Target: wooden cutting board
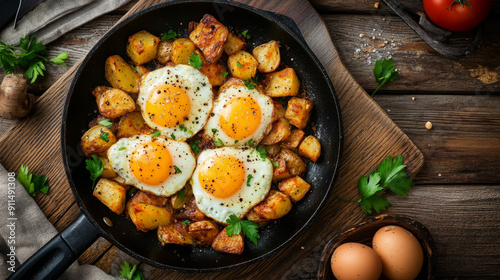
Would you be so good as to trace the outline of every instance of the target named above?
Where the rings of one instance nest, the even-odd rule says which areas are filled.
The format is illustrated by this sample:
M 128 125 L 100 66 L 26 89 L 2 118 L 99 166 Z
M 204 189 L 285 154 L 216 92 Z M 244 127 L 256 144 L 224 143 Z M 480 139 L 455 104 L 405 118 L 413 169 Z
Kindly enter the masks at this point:
M 292 18 L 298 26 L 308 44 L 317 56 L 329 74 L 340 100 L 344 126 L 344 149 L 339 177 L 330 198 L 310 228 L 297 240 L 269 259 L 246 267 L 226 272 L 201 274 L 200 275 L 180 273 L 154 268 L 144 264 L 140 266 L 147 279 L 184 279 L 188 278 L 211 279 L 237 278 L 260 279 L 267 277 L 271 279 L 307 278 L 315 275 L 322 248 L 337 233 L 363 220 L 366 216 L 356 204 L 344 202 L 335 197 L 339 196 L 349 199 L 358 199 L 359 193 L 356 187 L 360 176 L 372 172 L 387 155 L 403 155 L 409 174 L 414 175 L 420 170 L 423 164 L 423 157 L 420 151 L 389 117 L 357 83 L 341 62 L 323 21 L 313 8 L 307 1 L 297 0 L 282 1 L 248 0 L 238 1 L 258 8 L 282 14 Z M 0 162 L 8 170 L 16 172 L 21 164 L 28 165 L 33 173 L 47 175 L 51 189 L 49 195 L 37 195 L 36 201 L 50 221 L 61 231 L 81 213 L 76 204 L 64 172 L 60 144 L 60 130 L 64 101 L 73 76 L 78 64 L 76 64 L 39 98 L 34 111 L 29 117 L 18 123 L 0 139 Z M 106 271 L 118 276 L 119 266 L 125 259 L 132 260 L 108 242 L 101 238 L 79 258 L 82 263 L 94 263 Z M 137 3 L 124 17 L 160 2 L 159 0 L 145 0 Z M 412 199 L 408 198 L 391 197 L 391 199 Z

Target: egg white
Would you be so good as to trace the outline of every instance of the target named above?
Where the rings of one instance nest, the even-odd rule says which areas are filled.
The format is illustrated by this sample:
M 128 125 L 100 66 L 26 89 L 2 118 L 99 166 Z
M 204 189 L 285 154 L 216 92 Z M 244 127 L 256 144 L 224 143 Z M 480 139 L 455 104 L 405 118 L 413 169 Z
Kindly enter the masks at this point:
M 108 159 L 111 166 L 118 175 L 123 178 L 125 184 L 132 185 L 141 190 L 149 192 L 159 196 L 170 196 L 182 189 L 190 178 L 196 165 L 196 160 L 190 146 L 184 142 L 169 140 L 164 139 L 160 137 L 153 137 L 150 135 L 138 135 L 130 138 L 122 138 L 110 147 L 107 152 Z M 171 175 L 159 185 L 154 186 L 142 183 L 137 178 L 131 171 L 129 161 L 133 152 L 142 144 L 150 143 L 155 141 L 164 144 L 171 155 L 172 164 L 180 169 L 181 173 L 176 173 L 174 168 L 172 168 Z
M 140 90 L 137 102 L 141 110 L 142 115 L 147 124 L 154 129 L 159 130 L 163 136 L 176 140 L 183 141 L 191 137 L 202 129 L 206 122 L 213 106 L 213 96 L 212 87 L 208 78 L 197 69 L 188 65 L 179 64 L 174 66 L 166 66 L 150 72 L 142 76 L 140 86 Z M 157 87 L 166 84 L 179 87 L 185 90 L 190 100 L 191 108 L 187 120 L 176 126 L 167 128 L 152 121 L 148 116 L 146 109 L 146 103 Z
M 224 147 L 224 148 L 204 150 L 199 156 L 197 166 L 193 174 L 192 181 L 192 188 L 196 203 L 198 208 L 209 217 L 221 223 L 225 224 L 228 218 L 233 214 L 242 219 L 249 210 L 264 199 L 270 190 L 273 172 L 272 162 L 266 157 L 264 161 L 255 149 L 247 149 L 243 150 L 230 147 Z M 244 163 L 245 178 L 239 191 L 230 197 L 226 198 L 221 198 L 215 197 L 204 190 L 199 177 L 200 167 L 204 162 L 223 155 L 231 155 L 238 159 Z M 248 175 L 252 175 L 252 179 L 248 180 Z

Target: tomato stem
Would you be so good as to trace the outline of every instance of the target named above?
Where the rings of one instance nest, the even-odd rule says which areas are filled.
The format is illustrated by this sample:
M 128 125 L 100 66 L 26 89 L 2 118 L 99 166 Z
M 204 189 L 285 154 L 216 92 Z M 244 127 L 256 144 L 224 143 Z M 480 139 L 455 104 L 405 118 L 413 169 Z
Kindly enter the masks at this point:
M 454 0 L 451 4 L 449 8 L 446 8 L 451 11 L 452 10 L 452 6 L 456 4 L 460 4 L 462 7 L 463 8 L 464 8 L 464 4 L 471 8 L 473 7 L 468 3 L 468 1 L 466 0 Z

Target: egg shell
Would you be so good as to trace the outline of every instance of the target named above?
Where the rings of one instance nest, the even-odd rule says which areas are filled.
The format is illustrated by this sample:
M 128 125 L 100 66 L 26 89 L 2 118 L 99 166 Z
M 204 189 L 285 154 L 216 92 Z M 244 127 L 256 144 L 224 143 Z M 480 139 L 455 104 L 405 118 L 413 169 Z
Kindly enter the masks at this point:
M 336 248 L 332 256 L 331 263 L 332 272 L 338 280 L 348 280 L 355 279 L 362 280 L 379 279 L 382 272 L 382 262 L 380 256 L 370 247 L 366 245 L 354 242 L 348 242 L 350 243 L 345 243 Z
M 418 276 L 423 264 L 424 258 L 422 247 L 414 235 L 407 230 L 401 227 L 393 225 L 389 225 L 382 228 L 377 231 L 373 238 L 372 244 L 373 248 L 381 257 L 383 265 L 383 275 L 390 280 L 407 280 L 414 279 Z

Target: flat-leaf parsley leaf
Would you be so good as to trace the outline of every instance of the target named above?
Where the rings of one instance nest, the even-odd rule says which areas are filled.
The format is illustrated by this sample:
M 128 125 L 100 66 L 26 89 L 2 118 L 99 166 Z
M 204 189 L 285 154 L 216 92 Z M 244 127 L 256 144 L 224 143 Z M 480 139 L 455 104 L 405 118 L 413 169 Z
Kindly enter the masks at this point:
M 95 155 L 92 155 L 92 159 L 86 159 L 86 169 L 89 170 L 90 174 L 90 179 L 93 180 L 92 188 L 94 188 L 96 179 L 102 174 L 103 170 L 103 164 L 100 158 Z
M 198 69 L 200 69 L 203 65 L 203 63 L 199 54 L 196 53 L 189 56 L 189 62 L 188 60 L 189 65 L 190 65 Z
M 173 30 L 171 29 L 169 30 L 165 33 L 163 34 L 161 39 L 163 40 L 174 39 L 174 40 L 177 39 L 178 34 Z
M 376 90 L 372 93 L 372 96 L 378 91 L 381 86 L 387 82 L 391 82 L 395 80 L 398 76 L 398 73 L 395 68 L 392 57 L 391 59 L 387 60 L 385 59 L 376 61 L 373 71 L 373 73 L 376 79 L 378 86 Z
M 37 176 L 29 173 L 29 167 L 21 164 L 19 172 L 16 178 L 26 190 L 28 194 L 34 197 L 36 193 L 41 192 L 47 194 L 49 189 L 47 182 L 48 178 L 45 176 Z
M 257 241 L 260 237 L 257 231 L 259 224 L 255 222 L 247 220 L 239 220 L 236 215 L 232 214 L 226 221 L 229 225 L 226 228 L 226 232 L 227 236 L 231 237 L 239 234 L 242 230 L 244 235 L 248 238 L 257 246 Z

